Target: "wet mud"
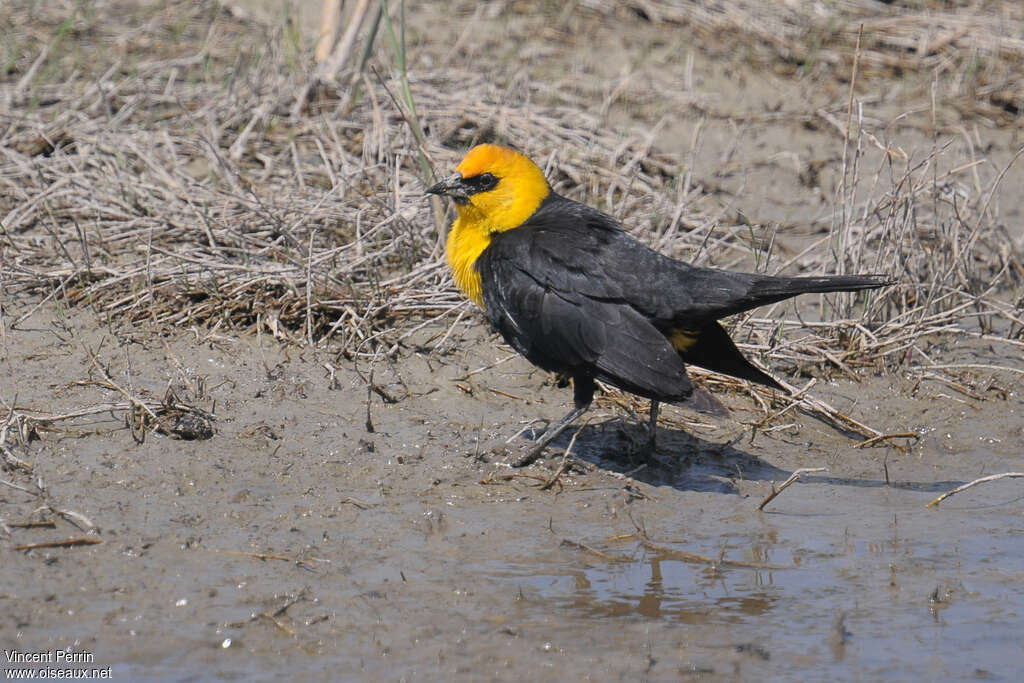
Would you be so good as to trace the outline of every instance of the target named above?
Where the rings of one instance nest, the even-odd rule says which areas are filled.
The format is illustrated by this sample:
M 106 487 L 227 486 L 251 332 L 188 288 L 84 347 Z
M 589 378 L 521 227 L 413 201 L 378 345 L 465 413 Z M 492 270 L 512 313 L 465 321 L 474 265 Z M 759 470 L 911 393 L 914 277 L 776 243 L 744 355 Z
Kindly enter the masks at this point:
M 297 352 L 265 339 L 148 336 L 140 330 L 122 344 L 87 315 L 58 319 L 45 309 L 17 330 L 8 330 L 3 361 L 20 408 L 51 415 L 117 398 L 113 390 L 87 383 L 96 374 L 87 349 L 94 349 L 114 380 L 142 396 L 161 396 L 170 384 L 180 398 L 215 414 L 216 434 L 205 441 L 150 435 L 136 444 L 120 417 L 102 414 L 70 421 L 15 451 L 34 468 L 4 475 L 25 488 L 0 490 L 11 546 L 88 537 L 102 544 L 6 552 L 2 642 L 24 650 L 67 648 L 92 653 L 120 679 L 269 678 L 268 670 L 318 679 L 702 678 L 977 678 L 1011 680 L 1019 669 L 1024 545 L 1019 479 L 989 483 L 926 507 L 938 495 L 985 474 L 1023 469 L 1021 395 L 995 383 L 984 397 L 970 398 L 940 383 L 871 378 L 819 384 L 818 395 L 850 415 L 885 431 L 918 433 L 905 454 L 894 447 L 855 448 L 856 441 L 808 415 L 795 413 L 786 428 L 751 434 L 761 414 L 746 396 L 725 394 L 731 418 L 713 423 L 703 416 L 666 406 L 653 459 L 643 457 L 644 426 L 604 396 L 562 460 L 568 434 L 547 459 L 521 471 L 506 466 L 524 440 L 505 441 L 536 418 L 557 419 L 568 405 L 569 393 L 510 353 L 475 319 L 459 324 L 442 354 L 412 353 L 400 362 L 344 367 L 326 353 Z M 760 502 L 796 469 L 828 468 L 805 476 L 759 511 Z M 56 528 L 13 526 L 46 519 Z

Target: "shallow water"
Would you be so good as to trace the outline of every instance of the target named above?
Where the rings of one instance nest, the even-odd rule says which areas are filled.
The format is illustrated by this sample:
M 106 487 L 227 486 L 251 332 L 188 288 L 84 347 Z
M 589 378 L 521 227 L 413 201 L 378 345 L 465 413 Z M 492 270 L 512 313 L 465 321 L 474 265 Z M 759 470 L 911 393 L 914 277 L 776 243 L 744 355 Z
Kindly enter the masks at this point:
M 710 514 L 660 518 L 658 534 L 681 539 L 658 544 L 712 557 L 791 567 L 786 569 L 758 569 L 683 562 L 634 542 L 608 551 L 629 556 L 630 562 L 587 562 L 575 565 L 518 565 L 498 574 L 527 586 L 554 609 L 610 624 L 626 618 L 662 622 L 688 631 L 690 645 L 711 649 L 726 646 L 753 653 L 773 679 L 846 678 L 905 680 L 982 678 L 988 680 L 1015 680 L 1024 668 L 1024 594 L 1018 589 L 1024 576 L 1024 532 L 1021 527 L 1021 494 L 1011 482 L 946 501 L 939 510 L 923 507 L 935 494 L 888 488 L 875 489 L 866 501 L 864 489 L 816 484 L 810 481 L 778 498 L 778 511 L 739 513 L 722 522 Z M 728 632 L 732 644 L 719 644 L 717 627 Z M 702 627 L 711 629 L 705 639 L 699 634 Z M 689 526 L 691 532 L 671 532 Z

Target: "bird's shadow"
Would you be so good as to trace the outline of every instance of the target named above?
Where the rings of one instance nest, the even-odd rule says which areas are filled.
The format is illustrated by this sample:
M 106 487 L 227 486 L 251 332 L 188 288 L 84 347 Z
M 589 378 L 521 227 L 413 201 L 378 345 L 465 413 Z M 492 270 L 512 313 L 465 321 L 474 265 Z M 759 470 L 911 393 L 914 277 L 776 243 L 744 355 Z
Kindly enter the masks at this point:
M 790 476 L 788 472 L 736 447 L 734 443 L 721 443 L 707 440 L 683 430 L 658 427 L 654 451 L 648 447 L 646 425 L 619 418 L 613 418 L 602 422 L 587 424 L 580 428 L 570 428 L 552 442 L 547 458 L 556 459 L 569 448 L 573 457 L 607 471 L 627 475 L 633 479 L 654 486 L 670 486 L 681 490 L 729 493 L 736 493 L 738 480 L 778 481 Z
M 738 481 L 781 482 L 791 476 L 792 470 L 783 469 L 737 447 L 738 441 L 724 442 L 709 441 L 684 430 L 658 427 L 654 453 L 646 447 L 647 426 L 619 418 L 612 419 L 568 430 L 553 441 L 550 447 L 562 453 L 571 446 L 572 456 L 608 471 L 619 473 L 653 486 L 670 486 L 679 490 L 707 492 L 738 493 Z M 909 481 L 894 482 L 879 478 L 855 478 L 823 473 L 803 475 L 804 481 L 839 486 L 870 488 L 886 487 L 928 493 L 943 492 L 966 483 L 962 481 L 917 482 Z M 561 457 L 557 452 L 550 452 L 548 458 Z

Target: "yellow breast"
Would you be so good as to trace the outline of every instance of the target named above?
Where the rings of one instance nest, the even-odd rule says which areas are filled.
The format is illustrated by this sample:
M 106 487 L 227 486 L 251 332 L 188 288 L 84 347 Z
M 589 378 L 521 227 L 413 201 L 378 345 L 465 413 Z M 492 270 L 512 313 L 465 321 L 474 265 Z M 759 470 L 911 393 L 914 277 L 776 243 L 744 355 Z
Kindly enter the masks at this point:
M 490 236 L 487 231 L 466 225 L 461 215 L 453 224 L 446 241 L 446 256 L 456 284 L 465 296 L 482 308 L 484 307 L 482 299 L 481 277 L 475 266 L 476 260 L 490 243 Z

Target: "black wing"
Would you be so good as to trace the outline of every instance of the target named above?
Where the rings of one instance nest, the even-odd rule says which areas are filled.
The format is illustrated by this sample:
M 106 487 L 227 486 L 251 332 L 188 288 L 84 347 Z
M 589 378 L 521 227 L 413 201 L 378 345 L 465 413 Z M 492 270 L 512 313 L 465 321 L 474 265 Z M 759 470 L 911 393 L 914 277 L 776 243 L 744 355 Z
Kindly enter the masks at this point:
M 664 332 L 679 328 L 698 329 L 727 316 L 804 293 L 860 290 L 891 284 L 890 278 L 882 275 L 806 277 L 780 277 L 696 267 L 657 253 L 628 235 L 613 218 L 593 208 L 552 194 L 523 226 L 495 238 L 528 241 L 531 261 L 558 265 L 533 274 L 541 285 L 555 290 L 576 292 L 591 299 L 627 303 Z
M 533 363 L 549 371 L 568 373 L 576 377 L 592 377 L 645 397 L 668 401 L 683 401 L 694 391 L 683 362 L 664 335 L 639 312 L 626 302 L 605 297 L 593 297 L 573 284 L 586 274 L 573 271 L 582 256 L 575 245 L 561 236 L 521 227 L 496 236 L 476 262 L 482 281 L 483 300 L 487 316 L 509 344 Z

